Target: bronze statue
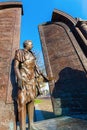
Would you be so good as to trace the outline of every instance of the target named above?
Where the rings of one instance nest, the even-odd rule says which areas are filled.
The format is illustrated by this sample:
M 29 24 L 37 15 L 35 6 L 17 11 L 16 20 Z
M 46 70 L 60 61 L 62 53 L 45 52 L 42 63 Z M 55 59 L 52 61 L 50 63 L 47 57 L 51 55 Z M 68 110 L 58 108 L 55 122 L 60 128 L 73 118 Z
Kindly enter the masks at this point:
M 15 56 L 14 66 L 15 72 L 17 78 L 18 88 L 18 95 L 17 99 L 18 107 L 18 115 L 20 124 L 20 128 L 21 130 L 25 130 L 26 128 L 26 120 L 25 122 L 26 116 L 26 110 L 28 111 L 29 123 L 29 129 L 32 122 L 33 122 L 34 108 L 34 100 L 37 95 L 37 91 L 36 90 L 38 85 L 39 85 L 37 81 L 37 76 L 42 75 L 42 76 L 46 82 L 48 82 L 48 78 L 43 75 L 39 70 L 36 64 L 36 59 L 34 55 L 31 50 L 32 48 L 32 42 L 30 40 L 26 40 L 24 43 L 24 49 L 20 49 L 16 51 Z

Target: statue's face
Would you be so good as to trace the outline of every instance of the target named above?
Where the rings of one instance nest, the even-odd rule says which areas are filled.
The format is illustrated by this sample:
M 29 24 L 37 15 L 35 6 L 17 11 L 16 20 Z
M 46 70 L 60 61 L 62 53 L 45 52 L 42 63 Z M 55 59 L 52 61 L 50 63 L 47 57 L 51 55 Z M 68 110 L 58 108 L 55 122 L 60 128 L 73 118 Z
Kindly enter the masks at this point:
M 33 46 L 32 47 L 32 42 L 29 41 L 26 46 L 27 51 L 28 50 L 31 50 Z

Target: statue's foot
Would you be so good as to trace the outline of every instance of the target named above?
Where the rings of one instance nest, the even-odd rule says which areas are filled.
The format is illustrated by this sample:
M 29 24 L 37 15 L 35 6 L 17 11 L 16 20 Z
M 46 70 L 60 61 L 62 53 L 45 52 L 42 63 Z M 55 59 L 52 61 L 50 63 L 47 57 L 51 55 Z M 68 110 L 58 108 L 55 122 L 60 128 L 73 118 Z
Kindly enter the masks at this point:
M 28 124 L 28 130 L 32 130 L 32 127 L 33 123 L 34 122 Z

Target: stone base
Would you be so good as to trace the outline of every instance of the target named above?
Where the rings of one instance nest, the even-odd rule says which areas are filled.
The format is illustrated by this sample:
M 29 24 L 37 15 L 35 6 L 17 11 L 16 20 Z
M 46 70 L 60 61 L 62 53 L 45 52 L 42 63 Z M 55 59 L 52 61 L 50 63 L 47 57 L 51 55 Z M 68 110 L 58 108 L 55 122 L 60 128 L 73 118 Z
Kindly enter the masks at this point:
M 85 120 L 79 119 L 68 117 L 59 117 L 61 118 L 56 118 L 47 120 L 41 121 L 38 122 L 33 124 L 31 128 L 31 130 L 87 130 L 87 121 Z
M 12 104 L 6 104 L 2 101 L 0 101 L 0 130 L 16 130 L 15 116 L 14 111 L 14 105 Z

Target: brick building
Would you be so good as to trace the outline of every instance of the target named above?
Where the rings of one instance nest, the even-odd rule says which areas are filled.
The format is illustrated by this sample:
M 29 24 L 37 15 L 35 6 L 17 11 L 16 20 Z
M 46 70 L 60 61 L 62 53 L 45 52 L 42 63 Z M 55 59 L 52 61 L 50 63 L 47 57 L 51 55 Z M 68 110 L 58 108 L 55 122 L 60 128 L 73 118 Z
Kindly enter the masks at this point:
M 14 130 L 16 129 L 16 125 L 15 118 L 16 120 L 15 113 L 13 98 L 14 99 L 16 95 L 16 86 L 14 73 L 13 64 L 13 60 L 15 52 L 15 50 L 19 48 L 20 36 L 20 26 L 22 10 L 22 6 L 21 2 L 0 2 L 0 130 Z
M 54 112 L 57 115 L 65 115 L 80 114 L 87 113 L 87 103 L 86 105 L 87 99 L 87 80 L 86 76 L 87 68 L 87 22 L 77 18 L 73 18 L 73 17 L 61 11 L 55 9 L 53 12 L 51 21 L 44 24 L 39 25 L 40 39 L 41 37 L 42 46 L 45 62 L 47 74 L 53 77 L 54 77 L 54 81 L 50 82 L 49 85 L 50 87 L 52 100 Z

